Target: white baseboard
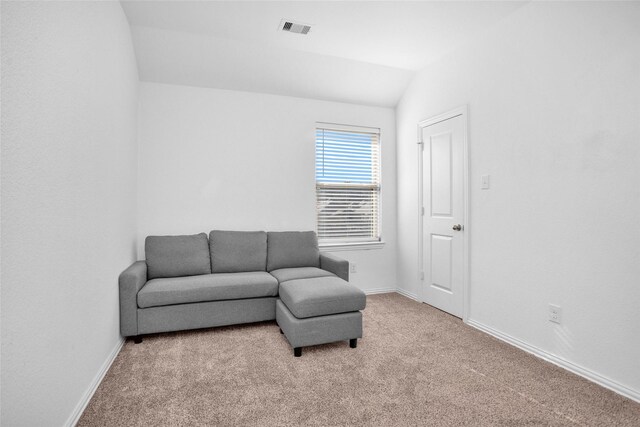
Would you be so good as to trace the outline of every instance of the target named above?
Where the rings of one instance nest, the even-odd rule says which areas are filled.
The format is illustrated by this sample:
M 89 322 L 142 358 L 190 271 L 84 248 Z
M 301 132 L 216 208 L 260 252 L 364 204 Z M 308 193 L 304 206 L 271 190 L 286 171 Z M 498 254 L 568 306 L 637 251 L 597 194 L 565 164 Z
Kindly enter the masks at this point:
M 68 427 L 72 427 L 76 425 L 94 394 L 116 357 L 119 353 L 125 342 L 124 337 L 120 340 L 113 349 L 104 362 L 85 393 L 64 425 Z
M 640 402 L 640 392 L 627 387 L 588 369 L 545 351 L 539 348 L 480 323 L 469 318 L 466 323 L 471 326 L 520 349 L 582 377 L 637 402 Z
M 366 295 L 380 294 L 396 292 L 396 288 L 374 288 L 372 289 L 368 289 L 364 291 Z
M 419 302 L 417 294 L 412 293 L 400 288 L 398 288 L 394 291 L 406 297 Z

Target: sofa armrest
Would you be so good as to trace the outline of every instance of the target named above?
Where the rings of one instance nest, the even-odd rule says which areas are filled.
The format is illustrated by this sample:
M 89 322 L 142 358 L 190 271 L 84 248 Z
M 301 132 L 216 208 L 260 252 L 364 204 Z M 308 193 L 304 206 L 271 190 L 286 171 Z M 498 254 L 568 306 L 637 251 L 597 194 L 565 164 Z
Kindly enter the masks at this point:
M 346 281 L 349 281 L 349 263 L 347 260 L 325 253 L 320 253 L 320 265 L 321 269 L 328 271 L 332 273 Z
M 147 280 L 147 266 L 145 261 L 136 261 L 119 275 L 119 281 L 120 317 L 120 329 L 122 337 L 134 336 L 138 335 L 137 308 L 137 295 L 139 290 L 143 287 Z

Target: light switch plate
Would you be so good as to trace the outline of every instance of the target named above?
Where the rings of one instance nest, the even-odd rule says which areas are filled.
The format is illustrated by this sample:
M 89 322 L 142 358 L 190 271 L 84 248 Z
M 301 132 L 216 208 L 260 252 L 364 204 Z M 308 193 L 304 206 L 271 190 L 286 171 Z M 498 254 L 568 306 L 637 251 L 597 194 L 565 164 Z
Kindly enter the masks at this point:
M 481 178 L 481 189 L 489 189 L 490 187 L 490 175 L 482 175 Z

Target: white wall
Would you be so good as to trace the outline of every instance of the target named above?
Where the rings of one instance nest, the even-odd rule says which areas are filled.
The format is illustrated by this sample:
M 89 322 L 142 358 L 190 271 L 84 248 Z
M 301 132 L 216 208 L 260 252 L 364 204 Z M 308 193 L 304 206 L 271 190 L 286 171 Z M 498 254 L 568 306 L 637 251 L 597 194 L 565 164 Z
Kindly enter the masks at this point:
M 640 3 L 541 3 L 533 2 L 477 40 L 417 75 L 397 108 L 398 138 L 398 284 L 407 293 L 418 294 L 418 255 L 416 126 L 419 121 L 464 104 L 469 105 L 471 219 L 465 230 L 470 233 L 470 320 L 599 375 L 628 394 L 640 395 L 640 190 Z M 563 310 L 563 324 L 558 327 L 547 320 L 548 303 L 559 304 Z M 491 174 L 491 190 L 480 190 L 480 175 Z
M 120 343 L 117 276 L 135 257 L 137 72 L 129 28 L 119 2 L 2 2 L 2 220 L 2 307 L 1 425 L 6 426 L 59 426 L 72 421 L 105 362 Z
M 246 230 L 315 230 L 315 121 L 380 127 L 382 136 L 382 177 L 383 183 L 382 228 L 386 246 L 379 250 L 340 252 L 338 255 L 357 263 L 359 272 L 352 276 L 353 283 L 366 290 L 395 288 L 395 250 L 396 246 L 395 213 L 395 115 L 392 109 L 354 105 L 272 95 L 149 83 L 142 83 L 140 92 L 139 159 L 139 201 L 138 256 L 144 260 L 144 237 L 155 234 L 186 234 L 209 231 L 213 229 Z

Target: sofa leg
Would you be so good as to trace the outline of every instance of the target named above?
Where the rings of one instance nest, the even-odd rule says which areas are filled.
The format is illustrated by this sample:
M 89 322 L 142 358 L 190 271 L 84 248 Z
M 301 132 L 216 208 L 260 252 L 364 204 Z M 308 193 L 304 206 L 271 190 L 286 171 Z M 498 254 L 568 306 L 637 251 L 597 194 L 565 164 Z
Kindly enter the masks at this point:
M 352 348 L 356 348 L 357 346 L 357 340 L 355 337 L 354 339 L 350 339 L 349 344 L 351 349 Z
M 301 357 L 302 353 L 302 347 L 298 347 L 294 348 L 294 357 Z
M 142 336 L 134 336 L 133 339 L 135 344 L 138 344 L 142 342 Z
M 284 333 L 280 327 L 280 334 L 284 334 Z

